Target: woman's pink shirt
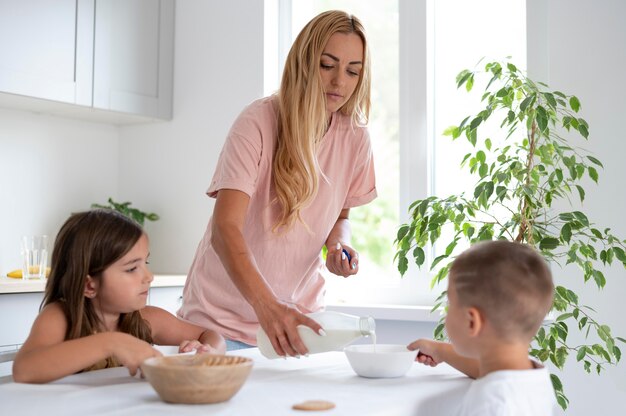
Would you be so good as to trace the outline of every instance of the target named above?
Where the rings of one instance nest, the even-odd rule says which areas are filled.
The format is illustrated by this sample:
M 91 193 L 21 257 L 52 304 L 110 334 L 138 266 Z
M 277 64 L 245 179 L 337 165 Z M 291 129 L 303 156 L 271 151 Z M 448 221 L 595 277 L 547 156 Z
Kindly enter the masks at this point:
M 331 125 L 320 143 L 317 156 L 321 171 L 318 194 L 310 204 L 300 212 L 309 229 L 299 222 L 287 232 L 272 232 L 279 212 L 271 179 L 272 160 L 277 129 L 276 97 L 267 97 L 254 102 L 244 109 L 231 128 L 219 158 L 213 179 L 207 193 L 212 198 L 222 189 L 240 190 L 250 197 L 243 233 L 249 249 L 253 253 L 258 269 L 279 300 L 295 305 L 303 313 L 317 311 L 323 307 L 324 281 L 321 271 L 322 265 L 321 250 L 342 209 L 364 205 L 376 197 L 374 165 L 369 135 L 366 128 L 352 125 L 348 117 L 338 113 L 333 114 Z M 256 345 L 257 318 L 254 311 L 234 285 L 211 244 L 212 218 L 196 251 L 184 289 L 183 304 L 178 313 L 182 318 L 223 334 L 226 338 Z

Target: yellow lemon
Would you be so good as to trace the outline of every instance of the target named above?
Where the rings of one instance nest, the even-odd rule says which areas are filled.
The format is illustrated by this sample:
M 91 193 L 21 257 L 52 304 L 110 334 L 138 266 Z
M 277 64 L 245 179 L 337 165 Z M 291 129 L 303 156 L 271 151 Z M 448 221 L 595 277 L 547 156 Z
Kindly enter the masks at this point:
M 16 269 L 7 273 L 7 277 L 14 278 L 18 279 L 23 277 L 23 274 L 22 269 Z M 30 273 L 35 274 L 37 274 L 39 270 L 39 266 L 31 266 L 29 269 Z M 50 273 L 50 267 L 46 267 L 45 274 L 46 277 L 48 277 Z

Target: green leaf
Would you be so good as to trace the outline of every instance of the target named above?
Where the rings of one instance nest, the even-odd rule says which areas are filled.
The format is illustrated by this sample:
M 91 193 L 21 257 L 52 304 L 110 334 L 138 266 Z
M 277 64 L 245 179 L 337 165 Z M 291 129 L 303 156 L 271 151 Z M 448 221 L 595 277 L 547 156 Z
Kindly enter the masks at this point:
M 583 202 L 585 198 L 585 192 L 583 188 L 579 185 L 576 185 L 576 187 L 578 191 L 581 203 L 582 202 Z
M 421 247 L 417 246 L 413 251 L 413 256 L 417 265 L 418 266 L 422 266 L 424 263 L 425 259 L 425 255 L 424 251 Z
M 565 313 L 560 315 L 559 315 L 556 320 L 556 321 L 560 321 L 568 319 L 572 317 L 573 315 L 573 313 Z
M 457 240 L 453 240 L 446 248 L 445 253 L 447 256 L 451 255 L 453 251 L 457 244 Z
M 546 99 L 546 100 L 550 106 L 554 108 L 557 107 L 557 103 L 555 98 L 554 98 L 553 94 L 549 93 L 545 93 L 543 94 Z
M 441 323 L 437 325 L 434 331 L 434 338 L 440 340 L 443 338 L 443 334 L 444 328 L 445 328 L 443 323 Z
M 512 123 L 515 118 L 515 113 L 511 110 L 510 109 L 507 115 L 507 119 L 509 123 Z
M 594 157 L 590 156 L 586 156 L 591 162 L 601 167 L 603 167 L 602 163 L 597 159 Z
M 548 251 L 554 249 L 560 245 L 560 243 L 559 239 L 551 237 L 544 237 L 540 242 L 539 246 L 540 250 L 544 250 Z
M 576 360 L 579 362 L 586 356 L 587 352 L 587 351 L 585 346 L 583 346 L 578 350 Z
M 482 179 L 483 178 L 488 174 L 488 165 L 481 163 L 479 169 L 479 175 Z
M 473 86 L 474 82 L 474 76 L 473 74 L 467 79 L 466 86 L 466 91 L 469 92 L 470 92 Z
M 569 101 L 571 108 L 576 112 L 578 112 L 580 108 L 580 103 L 577 97 L 576 96 L 572 96 Z
M 405 274 L 408 268 L 408 260 L 406 257 L 402 256 L 401 256 L 398 261 L 398 270 L 402 276 Z
M 574 304 L 578 304 L 578 297 L 576 294 L 576 293 L 571 290 L 567 289 L 566 292 L 566 298 L 571 302 Z
M 532 95 L 530 95 L 523 100 L 520 105 L 520 109 L 522 112 L 526 111 L 527 107 L 530 105 L 534 98 L 534 96 Z
M 439 256 L 434 259 L 430 267 L 430 270 L 433 270 L 439 262 L 440 262 L 444 259 L 448 257 L 448 256 L 444 254 Z
M 564 224 L 561 230 L 561 238 L 564 242 L 569 243 L 571 239 L 572 234 L 571 227 L 569 223 L 565 223 L 567 224 Z
M 453 139 L 458 138 L 460 135 L 460 131 L 458 127 L 456 126 L 450 126 L 443 131 L 443 135 L 446 136 L 452 136 Z
M 476 129 L 470 129 L 468 134 L 467 132 L 467 136 L 468 140 L 473 146 L 476 146 L 477 138 L 477 133 Z
M 408 225 L 404 225 L 400 227 L 397 233 L 397 241 L 399 241 L 403 239 L 406 235 L 408 232 L 410 228 Z
M 468 69 L 462 71 L 458 74 L 456 78 L 457 84 L 457 88 L 460 88 L 469 78 L 472 74 Z
M 591 179 L 595 181 L 597 184 L 598 180 L 598 174 L 596 169 L 590 166 L 588 168 L 588 172 Z
M 471 121 L 470 126 L 470 130 L 474 130 L 482 123 L 483 119 L 481 116 L 477 116 Z
M 557 402 L 562 409 L 565 410 L 567 409 L 569 401 L 563 394 L 557 394 L 556 397 Z
M 606 342 L 611 336 L 611 332 L 610 328 L 606 325 L 601 325 L 597 330 L 598 335 L 602 340 Z
M 560 347 L 557 349 L 556 356 L 556 363 L 559 369 L 563 369 L 563 367 L 566 361 L 567 355 L 568 357 L 568 352 L 566 347 Z
M 542 106 L 538 106 L 536 110 L 537 110 L 537 120 L 538 126 L 539 128 L 542 132 L 546 130 L 548 123 L 548 116 L 546 111 Z
M 465 236 L 469 239 L 472 237 L 476 229 L 469 224 L 467 222 L 463 227 L 463 232 Z
M 555 374 L 550 374 L 550 378 L 554 389 L 558 391 L 561 391 L 563 388 L 562 384 L 558 376 L 554 375 Z
M 622 248 L 618 247 L 613 247 L 613 251 L 617 259 L 626 265 L 626 254 Z
M 580 124 L 578 127 L 578 130 L 581 135 L 586 139 L 588 138 L 589 134 L 588 128 L 584 125 Z
M 603 288 L 606 284 L 606 278 L 604 277 L 604 273 L 603 273 L 599 270 L 594 270 L 592 273 L 594 279 L 599 288 Z
M 577 220 L 583 224 L 585 226 L 589 226 L 589 222 L 587 217 L 586 215 L 579 211 L 574 211 L 573 214 Z

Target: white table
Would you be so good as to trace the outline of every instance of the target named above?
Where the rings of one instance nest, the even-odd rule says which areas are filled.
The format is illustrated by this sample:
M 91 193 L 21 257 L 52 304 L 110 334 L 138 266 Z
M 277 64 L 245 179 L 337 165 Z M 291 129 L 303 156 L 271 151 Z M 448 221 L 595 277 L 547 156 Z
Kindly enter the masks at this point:
M 11 383 L 0 384 L 0 415 L 34 415 L 43 416 L 64 415 L 238 415 L 305 415 L 311 413 L 293 410 L 291 405 L 308 400 L 322 399 L 334 402 L 337 406 L 329 411 L 312 413 L 329 415 L 379 415 L 383 416 L 406 415 L 453 415 L 471 381 L 460 373 L 445 364 L 432 368 L 415 363 L 405 377 L 390 379 L 367 379 L 356 376 L 342 352 L 315 354 L 308 357 L 271 360 L 264 358 L 256 348 L 231 352 L 232 355 L 248 356 L 254 360 L 254 367 L 248 379 L 239 392 L 228 402 L 206 405 L 176 405 L 163 403 L 147 381 L 129 376 L 125 368 L 106 369 L 69 376 L 55 382 L 41 385 Z

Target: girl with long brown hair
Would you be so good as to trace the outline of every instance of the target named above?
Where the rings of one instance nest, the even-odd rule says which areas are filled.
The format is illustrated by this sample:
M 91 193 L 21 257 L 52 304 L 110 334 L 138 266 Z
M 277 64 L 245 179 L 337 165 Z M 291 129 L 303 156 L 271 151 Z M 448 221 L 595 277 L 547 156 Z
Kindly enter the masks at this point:
M 149 287 L 153 277 L 147 266 L 149 253 L 148 238 L 139 225 L 118 213 L 108 210 L 94 210 L 71 215 L 59 231 L 53 249 L 50 275 L 47 282 L 41 311 L 34 323 L 29 336 L 17 354 L 13 366 L 14 381 L 38 383 L 51 381 L 77 372 L 124 365 L 134 375 L 142 361 L 149 357 L 161 355 L 151 344 L 166 345 L 179 345 L 179 352 L 190 351 L 220 353 L 225 351 L 224 339 L 215 332 L 181 320 L 162 309 L 146 305 Z
M 349 214 L 350 208 L 366 204 L 376 197 L 373 157 L 366 125 L 370 107 L 370 60 L 366 34 L 359 19 L 342 11 L 328 11 L 317 16 L 306 25 L 297 37 L 287 58 L 280 88 L 277 94 L 255 101 L 245 108 L 234 123 L 227 137 L 207 194 L 216 199 L 213 215 L 198 248 L 185 286 L 183 307 L 177 312 L 184 318 L 224 334 L 229 349 L 243 348 L 255 345 L 259 325 L 264 329 L 278 354 L 294 356 L 308 353 L 295 328 L 305 324 L 319 333 L 321 326 L 304 314 L 323 309 L 324 286 L 322 248 L 327 247 L 326 268 L 333 273 L 347 278 L 359 271 L 359 255 L 350 243 L 351 237 Z

